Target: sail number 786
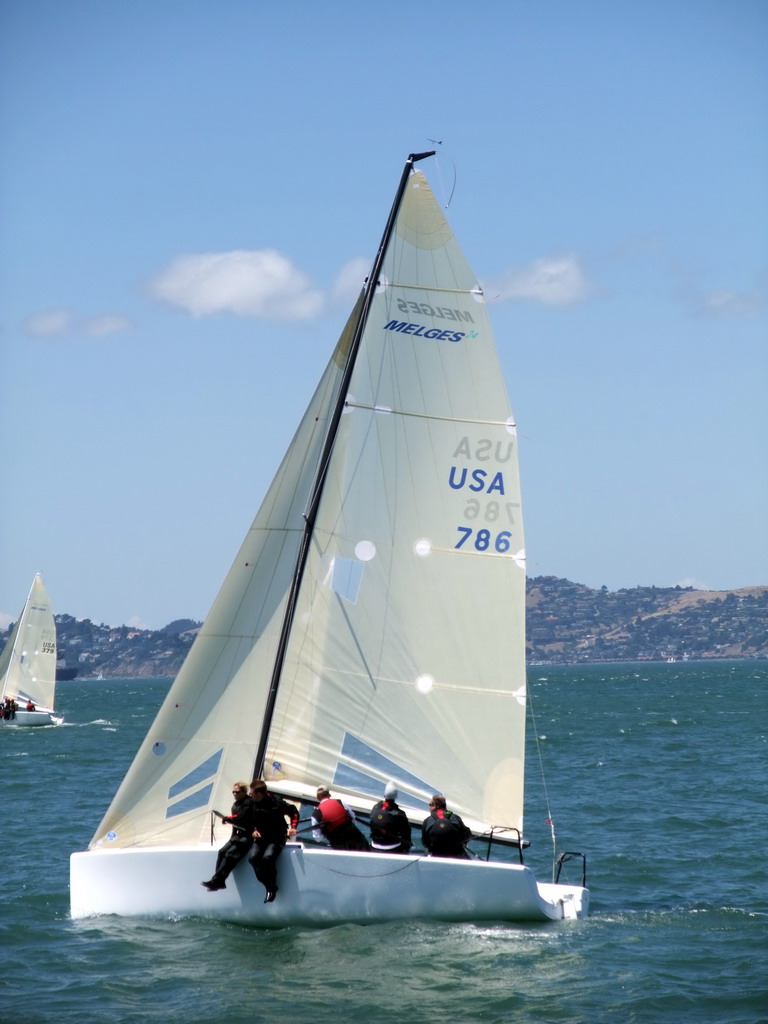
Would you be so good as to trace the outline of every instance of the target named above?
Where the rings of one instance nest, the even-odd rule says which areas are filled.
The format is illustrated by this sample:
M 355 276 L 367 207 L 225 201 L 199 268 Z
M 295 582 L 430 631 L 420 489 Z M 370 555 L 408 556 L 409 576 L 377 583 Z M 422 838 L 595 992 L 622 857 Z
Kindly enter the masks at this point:
M 510 531 L 501 531 L 495 534 L 491 531 L 485 528 L 477 530 L 468 527 L 458 526 L 458 530 L 461 535 L 454 547 L 458 549 L 466 545 L 470 541 L 469 546 L 478 551 L 492 550 L 498 553 L 505 553 L 510 549 L 511 535 Z

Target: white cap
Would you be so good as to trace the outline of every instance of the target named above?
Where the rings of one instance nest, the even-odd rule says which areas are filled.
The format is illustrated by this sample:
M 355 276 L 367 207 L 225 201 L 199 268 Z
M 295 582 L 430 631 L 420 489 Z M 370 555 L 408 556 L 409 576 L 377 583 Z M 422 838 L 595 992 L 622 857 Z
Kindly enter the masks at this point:
M 396 800 L 398 794 L 398 790 L 394 782 L 390 781 L 385 785 L 384 795 L 386 799 Z

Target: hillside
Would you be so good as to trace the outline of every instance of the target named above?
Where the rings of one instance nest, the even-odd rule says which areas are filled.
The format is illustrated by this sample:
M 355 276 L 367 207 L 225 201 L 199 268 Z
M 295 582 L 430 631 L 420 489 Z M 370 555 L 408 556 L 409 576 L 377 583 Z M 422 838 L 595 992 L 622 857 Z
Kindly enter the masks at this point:
M 693 589 L 641 587 L 610 592 L 604 587 L 598 591 L 557 577 L 538 577 L 528 581 L 527 604 L 528 661 L 565 663 L 600 661 L 621 661 L 718 658 L 768 658 L 768 586 L 759 586 L 730 591 L 702 591 Z
M 756 586 L 733 591 L 705 591 L 677 588 L 640 587 L 612 592 L 604 587 L 598 590 L 555 577 L 536 577 L 527 583 L 527 656 L 530 663 L 556 663 L 733 658 L 744 659 L 768 658 L 768 586 Z M 56 616 L 59 651 L 70 667 L 77 667 L 79 677 L 155 677 L 175 675 L 192 643 L 200 624 L 184 618 L 173 622 L 160 631 L 141 630 L 126 626 L 112 627 L 63 614 Z M 0 634 L 0 648 L 10 633 L 11 628 Z

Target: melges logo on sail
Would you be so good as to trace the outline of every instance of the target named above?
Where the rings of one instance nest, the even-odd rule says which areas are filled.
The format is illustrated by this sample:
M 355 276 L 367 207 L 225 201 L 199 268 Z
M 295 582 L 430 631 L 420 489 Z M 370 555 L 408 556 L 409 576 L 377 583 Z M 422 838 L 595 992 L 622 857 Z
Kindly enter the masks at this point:
M 422 323 L 405 320 L 392 319 L 384 325 L 384 329 L 395 331 L 419 337 L 455 342 L 459 342 L 467 336 L 476 337 L 476 331 L 459 331 L 449 328 L 429 327 Z M 403 313 L 408 313 L 420 315 L 434 319 L 440 319 L 463 323 L 474 323 L 472 315 L 466 311 L 444 307 L 434 307 L 427 303 L 418 303 L 400 299 L 397 304 L 399 310 Z

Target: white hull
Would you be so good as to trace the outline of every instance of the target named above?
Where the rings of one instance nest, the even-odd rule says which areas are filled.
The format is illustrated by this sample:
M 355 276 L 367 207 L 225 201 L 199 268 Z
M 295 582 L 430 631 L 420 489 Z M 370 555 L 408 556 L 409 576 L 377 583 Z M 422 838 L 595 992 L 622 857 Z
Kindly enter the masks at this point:
M 296 925 L 326 926 L 344 922 L 366 923 L 402 919 L 542 921 L 585 916 L 588 910 L 589 890 L 573 886 L 538 884 L 532 871 L 522 865 L 398 855 L 335 851 L 289 843 L 278 861 L 278 896 L 272 904 L 264 904 L 264 890 L 245 859 L 228 878 L 226 890 L 209 892 L 199 883 L 213 874 L 218 846 L 99 850 L 72 854 L 70 865 L 71 917 L 76 918 L 109 914 L 145 917 L 197 916 L 252 923 L 268 927 Z
M 60 725 L 63 721 L 63 716 L 56 715 L 51 711 L 43 709 L 38 709 L 34 711 L 29 711 L 18 709 L 15 718 L 6 720 L 0 718 L 0 725 L 5 726 L 41 726 Z

